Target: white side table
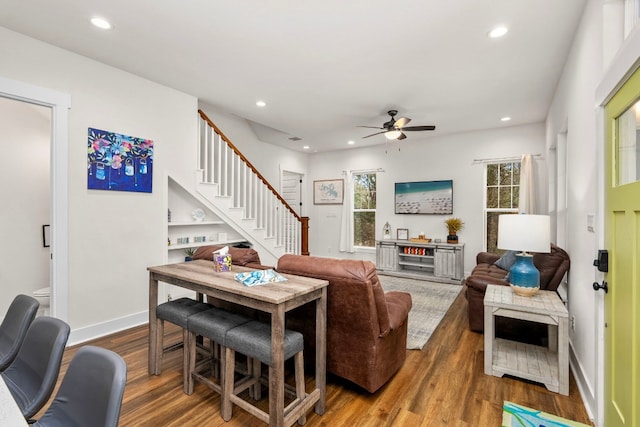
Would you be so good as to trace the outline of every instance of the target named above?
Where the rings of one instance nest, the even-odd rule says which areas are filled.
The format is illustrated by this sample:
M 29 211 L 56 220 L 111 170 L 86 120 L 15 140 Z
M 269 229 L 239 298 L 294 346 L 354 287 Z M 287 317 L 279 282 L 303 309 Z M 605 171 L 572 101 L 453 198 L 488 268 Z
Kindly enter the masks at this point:
M 506 374 L 544 384 L 548 390 L 565 395 L 569 395 L 568 321 L 568 311 L 557 294 L 552 291 L 541 291 L 532 297 L 518 296 L 508 286 L 487 285 L 484 301 L 484 332 L 485 374 L 500 377 Z M 526 320 L 549 325 L 549 348 L 502 339 L 495 337 L 495 316 Z

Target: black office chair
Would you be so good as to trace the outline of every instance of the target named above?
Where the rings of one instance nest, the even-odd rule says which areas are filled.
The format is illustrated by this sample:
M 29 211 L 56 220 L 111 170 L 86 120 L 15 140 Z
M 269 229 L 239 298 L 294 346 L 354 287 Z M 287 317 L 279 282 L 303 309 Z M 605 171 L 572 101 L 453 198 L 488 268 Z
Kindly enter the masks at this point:
M 69 326 L 64 321 L 50 317 L 43 316 L 34 319 L 28 331 L 16 358 L 11 364 L 1 375 L 18 406 L 27 420 L 34 416 L 46 403 L 51 396 L 58 377 L 63 354 L 70 330 Z
M 127 366 L 123 359 L 117 354 L 109 350 L 93 346 L 84 346 L 76 352 L 63 379 L 59 390 L 51 405 L 40 419 L 33 425 L 39 427 L 63 427 L 73 426 L 116 427 L 118 423 L 127 374 Z
M 30 296 L 22 295 L 18 295 L 13 300 L 0 326 L 0 372 L 4 371 L 11 363 L 15 359 L 39 307 L 38 301 Z

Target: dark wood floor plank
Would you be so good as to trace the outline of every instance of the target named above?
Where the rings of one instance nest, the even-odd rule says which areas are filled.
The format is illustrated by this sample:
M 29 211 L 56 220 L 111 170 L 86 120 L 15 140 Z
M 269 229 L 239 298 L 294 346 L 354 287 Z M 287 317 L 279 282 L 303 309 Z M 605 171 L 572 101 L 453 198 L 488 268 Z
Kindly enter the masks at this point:
M 467 302 L 461 293 L 422 351 L 410 350 L 404 365 L 391 381 L 375 394 L 370 394 L 347 382 L 328 375 L 326 413 L 321 417 L 312 412 L 308 413 L 306 426 L 402 426 L 411 425 L 427 427 L 438 426 L 497 426 L 501 424 L 503 400 L 507 400 L 584 423 L 590 423 L 574 380 L 571 375 L 569 397 L 549 392 L 543 385 L 508 377 L 500 378 L 484 375 L 483 335 L 472 332 L 467 327 Z M 120 427 L 171 426 L 225 426 L 262 427 L 266 425 L 235 406 L 232 421 L 224 422 L 220 416 L 218 396 L 202 384 L 196 384 L 194 395 L 188 396 L 182 392 L 182 360 L 181 349 L 165 354 L 161 376 L 147 375 L 147 355 L 148 329 L 145 325 L 92 341 L 90 344 L 108 348 L 123 356 L 128 366 L 128 378 L 120 420 Z M 177 342 L 182 338 L 178 328 L 167 325 L 165 342 Z M 61 378 L 78 346 L 65 350 Z M 308 391 L 313 383 L 313 376 L 307 373 Z M 260 403 L 263 409 L 267 408 L 267 392 Z

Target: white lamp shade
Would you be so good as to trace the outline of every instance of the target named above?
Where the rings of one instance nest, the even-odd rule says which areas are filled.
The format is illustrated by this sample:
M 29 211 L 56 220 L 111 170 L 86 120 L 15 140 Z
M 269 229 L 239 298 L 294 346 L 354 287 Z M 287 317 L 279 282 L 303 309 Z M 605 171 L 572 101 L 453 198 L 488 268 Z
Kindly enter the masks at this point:
M 544 253 L 550 253 L 550 217 L 546 215 L 508 214 L 499 216 L 498 229 L 498 238 L 497 247 L 500 249 Z

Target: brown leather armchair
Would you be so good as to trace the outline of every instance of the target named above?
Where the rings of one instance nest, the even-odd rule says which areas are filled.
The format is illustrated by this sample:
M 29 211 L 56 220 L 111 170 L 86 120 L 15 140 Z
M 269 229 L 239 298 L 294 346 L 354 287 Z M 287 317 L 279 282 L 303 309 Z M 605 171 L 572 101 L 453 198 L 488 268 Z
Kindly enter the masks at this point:
M 384 292 L 378 279 L 375 265 L 370 261 L 338 259 L 293 255 L 284 255 L 278 261 L 277 272 L 329 280 L 327 295 L 327 371 L 352 382 L 373 393 L 387 382 L 403 364 L 406 356 L 406 347 L 408 315 L 412 305 L 411 295 L 403 292 Z M 287 328 L 302 331 L 305 342 L 305 361 L 312 366 L 315 362 L 315 307 L 308 304 L 287 313 Z
M 486 286 L 490 284 L 495 285 L 509 286 L 509 282 L 504 280 L 508 272 L 493 264 L 499 259 L 500 255 L 480 251 L 476 256 L 477 264 L 468 277 L 461 282 L 466 286 L 466 296 L 468 303 L 468 310 L 469 326 L 471 330 L 478 332 L 484 332 L 484 308 L 483 301 L 486 290 Z M 534 264 L 540 272 L 540 290 L 556 290 L 570 267 L 570 260 L 568 255 L 563 249 L 551 243 L 551 253 L 534 253 Z M 511 329 L 510 335 L 519 334 L 515 330 L 521 330 L 524 322 L 518 322 L 513 319 L 498 317 L 496 321 L 496 331 Z

